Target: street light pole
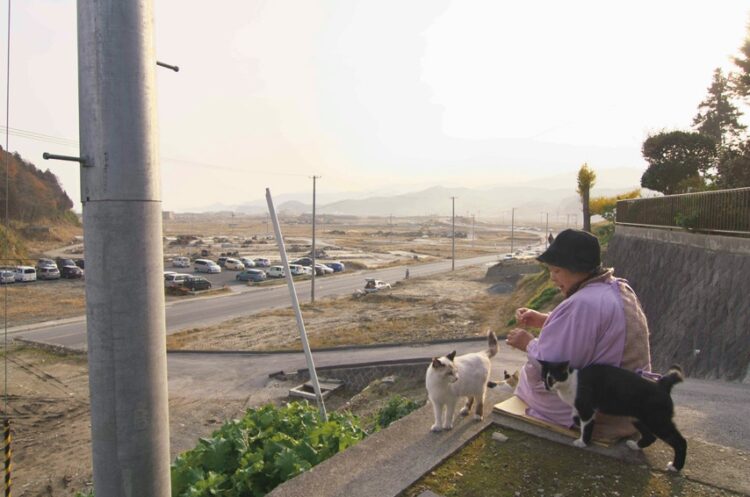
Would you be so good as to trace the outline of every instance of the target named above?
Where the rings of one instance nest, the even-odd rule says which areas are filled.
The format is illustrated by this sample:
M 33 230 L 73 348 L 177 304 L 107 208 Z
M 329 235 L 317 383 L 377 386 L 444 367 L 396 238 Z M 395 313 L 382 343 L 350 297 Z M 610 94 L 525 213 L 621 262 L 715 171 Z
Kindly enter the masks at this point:
M 316 195 L 316 180 L 321 177 L 319 176 L 312 175 L 313 183 L 313 192 L 312 215 L 312 267 L 311 290 L 311 303 L 315 303 L 315 288 L 316 266 Z
M 512 208 L 511 230 L 511 249 L 510 251 L 512 257 L 514 253 L 514 220 L 515 208 Z

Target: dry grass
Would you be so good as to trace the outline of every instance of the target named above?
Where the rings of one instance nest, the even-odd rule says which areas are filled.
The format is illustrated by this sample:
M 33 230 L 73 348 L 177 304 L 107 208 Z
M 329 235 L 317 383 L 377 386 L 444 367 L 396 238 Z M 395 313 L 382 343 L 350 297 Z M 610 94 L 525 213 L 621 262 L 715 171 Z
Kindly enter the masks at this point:
M 425 278 L 414 278 L 396 285 L 392 290 L 356 297 L 351 296 L 319 301 L 314 305 L 304 304 L 302 310 L 309 341 L 313 348 L 320 348 L 352 345 L 423 342 L 438 339 L 454 339 L 478 336 L 483 336 L 488 328 L 503 334 L 508 320 L 513 314 L 515 296 L 491 294 L 486 291 L 492 283 L 484 280 L 485 267 L 474 267 Z M 187 330 L 169 336 L 166 343 L 169 349 L 230 350 L 300 350 L 301 346 L 294 314 L 290 308 L 257 313 L 251 317 L 237 318 L 211 327 Z
M 7 319 L 9 327 L 19 326 L 41 321 L 56 320 L 80 316 L 85 313 L 84 282 L 80 280 L 57 280 L 52 281 L 25 283 L 16 283 L 0 287 L 0 297 L 4 300 L 7 295 Z

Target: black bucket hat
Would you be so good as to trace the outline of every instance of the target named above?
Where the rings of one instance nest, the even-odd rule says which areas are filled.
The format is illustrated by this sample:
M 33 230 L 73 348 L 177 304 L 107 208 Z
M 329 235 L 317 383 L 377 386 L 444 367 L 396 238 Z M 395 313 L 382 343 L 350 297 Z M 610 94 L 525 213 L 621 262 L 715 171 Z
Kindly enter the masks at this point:
M 585 231 L 570 229 L 566 229 L 558 234 L 547 250 L 536 259 L 543 263 L 567 269 L 576 272 L 589 273 L 594 272 L 600 268 L 601 264 L 600 246 L 597 237 Z

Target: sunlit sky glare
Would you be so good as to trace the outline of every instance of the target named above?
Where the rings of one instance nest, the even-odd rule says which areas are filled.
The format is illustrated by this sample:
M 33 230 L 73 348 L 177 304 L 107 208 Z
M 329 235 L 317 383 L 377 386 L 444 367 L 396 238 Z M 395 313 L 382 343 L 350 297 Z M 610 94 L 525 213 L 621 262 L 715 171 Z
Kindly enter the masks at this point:
M 185 0 L 154 0 L 157 59 L 180 66 L 180 73 L 157 70 L 163 209 L 189 210 L 217 203 L 235 205 L 261 198 L 267 186 L 275 195 L 311 190 L 311 174 L 322 175 L 317 187 L 322 196 L 336 192 L 402 192 L 436 185 L 477 187 L 508 184 L 577 170 L 586 161 L 603 178 L 609 168 L 646 168 L 639 149 L 647 134 L 666 129 L 688 129 L 717 67 L 729 71 L 747 33 L 750 4 L 737 0 L 528 1 L 466 0 L 330 0 L 326 1 L 230 0 L 209 3 Z M 79 198 L 77 165 L 41 160 L 42 151 L 76 156 L 78 135 L 76 6 L 74 0 L 28 0 L 12 2 L 10 95 L 10 128 L 38 133 L 32 137 L 10 134 L 9 148 L 40 167 L 55 172 L 75 202 Z M 1 13 L 2 123 L 4 127 L 7 5 L 3 0 Z M 40 134 L 74 141 L 50 140 Z

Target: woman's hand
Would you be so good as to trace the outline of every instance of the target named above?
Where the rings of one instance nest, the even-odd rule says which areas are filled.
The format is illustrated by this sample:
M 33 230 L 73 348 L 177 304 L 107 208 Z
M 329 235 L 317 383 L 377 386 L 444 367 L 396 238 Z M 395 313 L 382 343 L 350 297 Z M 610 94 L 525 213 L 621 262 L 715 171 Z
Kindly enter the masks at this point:
M 529 326 L 537 328 L 541 328 L 544 324 L 548 316 L 548 314 L 541 313 L 532 309 L 524 308 L 518 308 L 515 313 L 515 317 L 518 324 L 522 326 Z
M 515 328 L 509 332 L 506 339 L 506 343 L 512 347 L 525 352 L 530 341 L 534 339 L 533 335 L 527 331 L 519 328 Z

